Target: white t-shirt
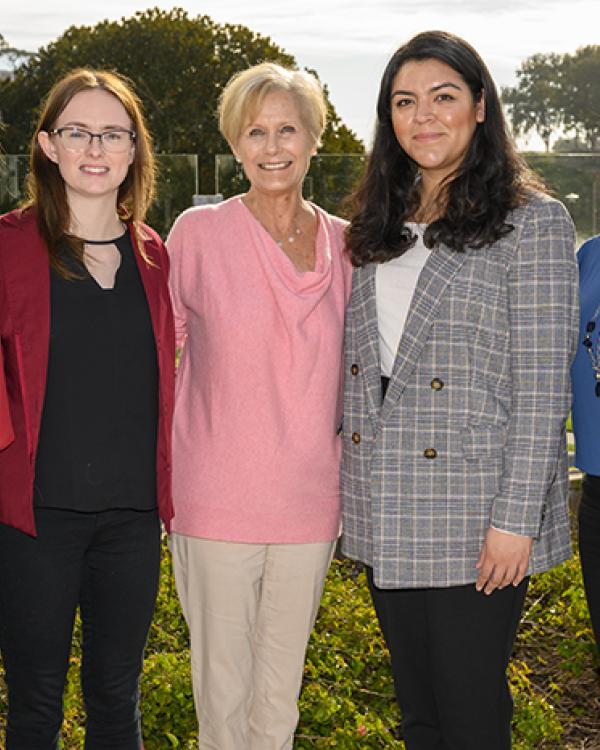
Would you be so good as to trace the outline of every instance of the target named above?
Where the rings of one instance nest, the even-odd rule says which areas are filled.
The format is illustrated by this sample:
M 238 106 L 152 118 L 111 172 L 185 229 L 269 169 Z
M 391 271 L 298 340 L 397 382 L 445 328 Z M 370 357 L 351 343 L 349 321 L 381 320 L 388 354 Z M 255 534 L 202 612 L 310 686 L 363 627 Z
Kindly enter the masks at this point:
M 401 256 L 378 265 L 376 271 L 376 302 L 378 321 L 381 372 L 383 376 L 390 377 L 410 306 L 420 274 L 431 252 L 423 243 L 423 234 L 427 225 L 407 222 L 406 226 L 417 236 L 416 244 Z

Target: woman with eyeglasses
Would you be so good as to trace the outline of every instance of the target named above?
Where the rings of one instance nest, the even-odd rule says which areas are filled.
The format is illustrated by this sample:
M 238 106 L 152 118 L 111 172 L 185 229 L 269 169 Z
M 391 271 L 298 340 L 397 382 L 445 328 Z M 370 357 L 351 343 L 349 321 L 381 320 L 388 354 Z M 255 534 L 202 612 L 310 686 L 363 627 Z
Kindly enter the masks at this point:
M 142 746 L 137 687 L 158 584 L 161 518 L 168 524 L 172 514 L 170 487 L 170 449 L 174 370 L 174 328 L 167 284 L 168 260 L 160 237 L 142 222 L 154 192 L 154 160 L 138 98 L 124 79 L 105 71 L 77 70 L 56 83 L 46 100 L 32 141 L 27 202 L 20 208 L 0 218 L 0 332 L 14 440 L 0 452 L 0 642 L 8 691 L 6 750 L 54 750 L 59 747 L 63 696 L 76 610 L 80 610 L 82 625 L 81 679 L 87 715 L 86 750 L 139 750 Z
M 578 251 L 580 291 L 580 332 L 576 356 L 572 370 L 573 398 L 572 416 L 576 445 L 575 465 L 584 472 L 582 482 L 582 494 L 578 512 L 578 542 L 585 590 L 592 624 L 598 649 L 600 649 L 600 452 L 598 448 L 600 431 L 600 234 L 586 241 Z

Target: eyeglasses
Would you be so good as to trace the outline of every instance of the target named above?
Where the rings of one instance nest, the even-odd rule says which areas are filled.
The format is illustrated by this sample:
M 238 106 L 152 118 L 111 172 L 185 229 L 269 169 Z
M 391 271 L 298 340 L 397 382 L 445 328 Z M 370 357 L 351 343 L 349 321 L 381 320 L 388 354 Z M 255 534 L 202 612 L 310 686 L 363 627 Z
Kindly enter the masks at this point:
M 136 134 L 130 130 L 108 130 L 101 133 L 93 133 L 85 129 L 73 126 L 68 126 L 55 129 L 49 131 L 49 135 L 58 135 L 65 148 L 70 151 L 79 152 L 86 150 L 92 143 L 94 138 L 98 138 L 100 144 L 106 152 L 114 153 L 125 152 L 130 148 L 131 143 L 135 141 Z

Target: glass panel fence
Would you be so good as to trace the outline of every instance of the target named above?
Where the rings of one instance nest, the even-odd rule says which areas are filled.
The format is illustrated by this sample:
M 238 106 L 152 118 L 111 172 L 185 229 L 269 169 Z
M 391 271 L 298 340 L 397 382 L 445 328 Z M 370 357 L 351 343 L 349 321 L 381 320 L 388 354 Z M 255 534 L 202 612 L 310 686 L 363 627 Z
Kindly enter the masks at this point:
M 158 171 L 157 198 L 148 215 L 148 223 L 165 236 L 177 215 L 191 205 L 215 200 L 217 194 L 226 198 L 246 190 L 248 185 L 241 167 L 230 154 L 216 155 L 214 161 L 214 195 L 198 196 L 199 173 L 197 156 L 188 154 L 161 155 L 157 155 Z M 531 167 L 540 174 L 553 193 L 566 204 L 575 222 L 579 238 L 583 239 L 600 232 L 600 154 L 559 154 L 525 153 L 525 157 Z M 334 154 L 320 154 L 313 158 L 303 188 L 304 196 L 334 214 L 348 215 L 346 200 L 365 166 L 365 156 L 357 154 L 340 155 Z M 0 214 L 16 206 L 23 196 L 28 163 L 25 155 L 4 155 L 0 160 Z

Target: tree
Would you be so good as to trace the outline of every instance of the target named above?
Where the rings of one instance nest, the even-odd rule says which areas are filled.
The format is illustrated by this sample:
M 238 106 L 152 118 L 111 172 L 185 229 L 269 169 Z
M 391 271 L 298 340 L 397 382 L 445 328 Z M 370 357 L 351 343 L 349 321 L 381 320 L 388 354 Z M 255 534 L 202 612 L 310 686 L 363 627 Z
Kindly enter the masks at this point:
M 84 66 L 117 70 L 131 79 L 144 104 L 157 151 L 167 153 L 199 153 L 201 167 L 201 189 L 212 193 L 214 155 L 229 150 L 219 132 L 215 115 L 219 95 L 228 79 L 237 71 L 264 60 L 270 60 L 295 68 L 295 59 L 270 40 L 241 25 L 218 25 L 207 16 L 191 18 L 181 7 L 166 11 L 154 8 L 116 22 L 105 21 L 93 27 L 70 27 L 59 39 L 40 50 L 17 69 L 13 80 L 0 83 L 0 98 L 6 123 L 5 148 L 8 153 L 26 152 L 42 98 L 57 79 L 75 67 Z M 331 120 L 324 140 L 328 149 L 347 148 L 358 152 L 363 144 L 343 124 L 330 104 Z
M 30 52 L 10 46 L 10 45 L 3 35 L 0 32 L 0 57 L 7 56 L 12 64 L 21 58 L 27 58 L 32 55 Z
M 596 149 L 600 138 L 600 45 L 589 45 L 579 48 L 574 54 L 536 54 L 526 59 L 517 72 L 518 83 L 516 87 L 502 89 L 503 99 L 507 106 L 515 134 L 524 134 L 532 130 L 538 133 L 549 151 L 550 138 L 559 128 L 566 132 L 574 132 L 576 145 L 582 138 L 588 151 Z
M 533 130 L 541 137 L 548 152 L 550 148 L 550 141 L 553 133 L 562 123 L 564 119 L 562 79 L 564 74 L 564 56 L 555 53 L 547 54 L 536 53 L 522 62 L 520 69 L 516 73 L 518 81 L 517 86 L 502 88 L 502 99 L 507 106 L 515 135 L 524 135 Z
M 574 55 L 565 55 L 563 79 L 563 86 L 566 100 L 568 95 L 568 103 L 565 103 L 564 124 L 567 130 L 574 130 L 578 134 L 583 134 L 589 150 L 596 150 L 600 133 L 600 46 L 590 45 L 578 49 Z

